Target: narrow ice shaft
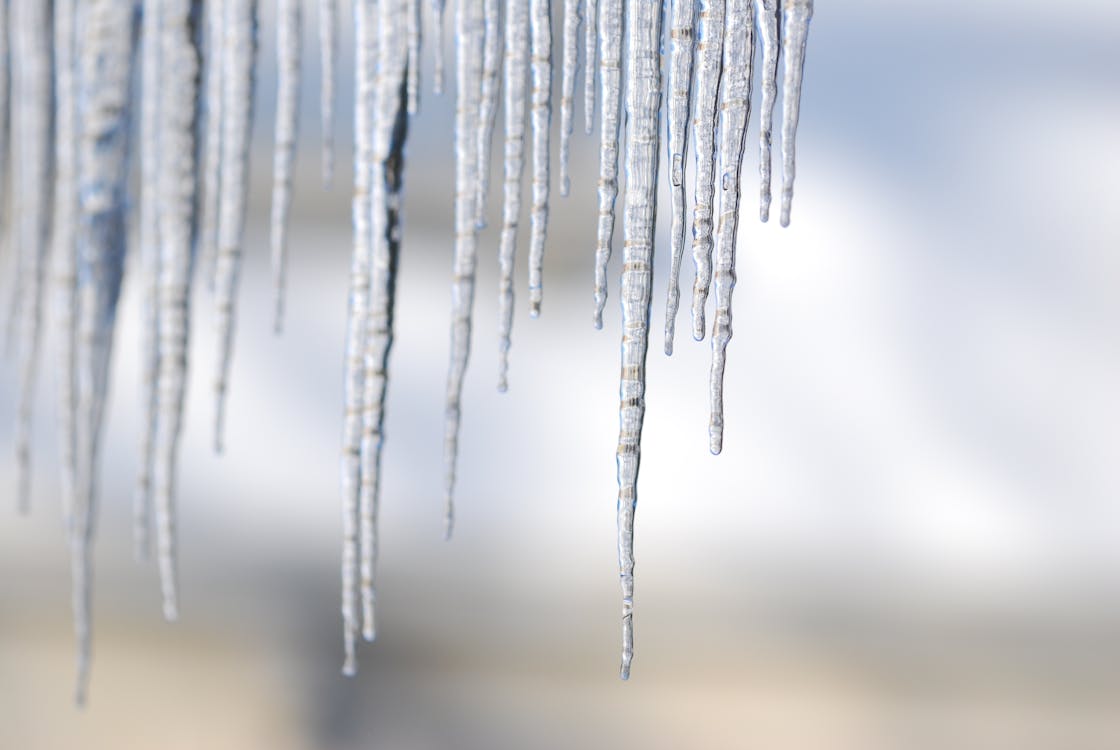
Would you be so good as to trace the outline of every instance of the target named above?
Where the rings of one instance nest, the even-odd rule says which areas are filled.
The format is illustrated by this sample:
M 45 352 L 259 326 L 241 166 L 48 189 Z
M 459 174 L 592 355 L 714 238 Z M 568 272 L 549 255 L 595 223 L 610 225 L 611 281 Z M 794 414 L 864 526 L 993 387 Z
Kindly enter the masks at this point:
M 627 179 L 623 218 L 624 258 L 620 292 L 623 321 L 619 443 L 616 454 L 618 483 L 618 551 L 623 604 L 621 678 L 628 679 L 633 656 L 634 528 L 641 437 L 645 408 L 645 368 L 648 345 L 655 231 L 659 140 L 658 117 L 661 95 L 660 55 L 661 19 L 660 4 L 651 0 L 627 0 L 627 31 L 626 142 L 625 166 Z
M 52 67 L 50 6 L 42 0 L 14 0 L 12 29 L 14 38 L 12 76 L 14 84 L 12 117 L 15 123 L 13 184 L 18 190 L 13 214 L 19 259 L 19 345 L 19 397 L 15 435 L 17 466 L 17 504 L 22 513 L 30 509 L 31 433 L 34 388 L 38 377 L 51 207 L 51 175 L 53 163 L 52 120 Z
M 321 76 L 320 99 L 322 152 L 321 157 L 321 170 L 323 186 L 329 187 L 333 183 L 334 165 L 334 118 L 336 71 L 338 55 L 338 0 L 319 0 L 319 31 Z
M 476 226 L 481 229 L 486 225 L 486 203 L 489 191 L 492 138 L 496 119 L 502 58 L 502 37 L 499 0 L 482 0 L 484 11 L 484 33 L 483 62 L 479 111 L 479 124 L 477 133 L 478 163 Z
M 560 196 L 568 196 L 570 189 L 570 173 L 569 169 L 571 142 L 574 126 L 575 87 L 578 68 L 579 31 L 581 20 L 581 0 L 564 0 L 563 13 L 561 108 L 560 155 Z
M 444 17 L 446 0 L 431 0 L 432 27 L 433 33 L 432 45 L 433 49 L 433 90 L 438 95 L 443 93 L 445 71 L 444 48 Z
M 93 0 L 82 4 L 77 27 L 80 38 L 78 111 L 82 113 L 79 151 L 78 308 L 76 379 L 78 389 L 76 425 L 79 484 L 69 529 L 73 586 L 74 627 L 77 644 L 77 703 L 84 704 L 89 677 L 92 588 L 91 551 L 96 515 L 97 462 L 109 376 L 109 365 L 123 272 L 127 231 L 125 222 L 134 26 L 137 19 L 133 0 Z
M 400 191 L 404 140 L 407 126 L 407 74 L 408 52 L 406 29 L 408 22 L 408 0 L 379 0 L 379 58 L 375 107 L 371 188 L 372 230 L 369 306 L 365 339 L 362 432 L 360 448 L 359 538 L 360 542 L 360 590 L 362 606 L 363 637 L 369 642 L 375 639 L 375 589 L 378 542 L 377 525 L 389 358 L 392 345 L 396 277 L 399 255 Z
M 412 116 L 419 112 L 420 93 L 420 67 L 422 32 L 420 9 L 420 0 L 408 0 L 408 26 L 407 30 L 408 40 L 407 83 L 407 113 Z
M 217 253 L 219 216 L 222 198 L 221 192 L 222 136 L 224 86 L 223 81 L 225 45 L 224 36 L 226 5 L 231 0 L 208 0 L 205 7 L 206 25 L 206 54 L 204 58 L 205 80 L 205 125 L 200 227 L 198 241 L 198 253 L 201 258 L 202 273 L 209 291 L 214 292 Z
M 747 125 L 750 113 L 754 47 L 754 22 L 752 0 L 727 0 L 724 52 L 724 79 L 721 89 L 719 135 L 720 205 L 716 233 L 714 283 L 715 309 L 711 339 L 712 357 L 710 375 L 710 412 L 709 435 L 711 452 L 718 455 L 722 450 L 724 418 L 723 413 L 723 387 L 727 347 L 732 335 L 731 299 L 736 280 L 735 264 L 740 195 L 740 180 Z
M 215 275 L 216 312 L 219 348 L 215 377 L 214 448 L 216 453 L 222 452 L 226 402 L 233 343 L 237 291 L 241 267 L 248 184 L 248 164 L 251 126 L 257 23 L 257 0 L 225 0 L 226 18 L 224 30 L 225 48 L 223 55 L 222 160 L 220 174 L 221 203 L 219 212 L 218 251 Z
M 160 158 L 156 182 L 160 206 L 157 231 L 159 239 L 157 412 L 153 477 L 153 499 L 159 572 L 163 594 L 163 616 L 174 621 L 178 611 L 176 515 L 175 504 L 178 447 L 183 417 L 183 406 L 187 380 L 190 327 L 190 301 L 195 231 L 196 154 L 195 134 L 199 117 L 199 90 L 200 68 L 197 27 L 201 21 L 201 0 L 164 0 L 159 38 L 161 63 L 158 114 Z
M 9 0 L 0 0 L 0 206 L 6 206 L 8 202 L 7 184 L 9 160 L 11 69 L 11 60 L 9 40 Z
M 457 95 L 455 130 L 456 173 L 455 178 L 455 239 L 452 290 L 451 350 L 445 402 L 444 454 L 445 476 L 445 536 L 449 538 L 453 529 L 454 513 L 453 497 L 455 484 L 463 382 L 469 356 L 477 251 L 476 203 L 478 170 L 477 131 L 483 57 L 484 20 L 481 3 L 476 0 L 458 0 L 456 9 Z
M 584 11 L 584 68 L 585 72 L 584 83 L 584 90 L 585 134 L 591 135 L 594 127 L 595 102 L 596 92 L 595 84 L 597 29 L 597 0 L 584 0 L 585 4 Z
M 602 328 L 602 317 L 607 297 L 607 269 L 611 254 L 615 220 L 615 204 L 618 193 L 619 130 L 622 104 L 622 37 L 624 24 L 622 0 L 599 0 L 600 52 L 599 56 L 601 112 L 600 117 L 600 150 L 598 192 L 598 212 L 595 259 L 594 310 L 593 321 L 596 328 Z
M 302 32 L 301 0 L 279 0 L 277 12 L 277 108 L 274 136 L 273 185 L 270 224 L 270 239 L 273 281 L 274 331 L 280 334 L 283 326 L 287 269 L 289 216 L 292 202 L 294 163 L 297 149 L 302 48 L 301 40 Z
M 357 672 L 356 640 L 359 629 L 358 594 L 360 455 L 364 385 L 364 365 L 366 322 L 369 308 L 372 231 L 371 185 L 373 154 L 373 135 L 376 33 L 374 0 L 355 0 L 353 7 L 355 42 L 354 191 L 352 201 L 353 238 L 346 340 L 344 391 L 345 406 L 343 427 L 341 480 L 342 502 L 341 613 L 343 624 L 344 674 L 351 676 Z
M 760 180 L 760 218 L 762 222 L 768 222 L 771 204 L 772 160 L 771 156 L 772 140 L 773 114 L 777 98 L 777 73 L 780 43 L 778 22 L 779 4 L 778 0 L 756 0 L 757 26 L 762 58 L 761 83 L 762 98 L 760 108 L 759 162 Z
M 529 289 L 529 311 L 532 318 L 540 314 L 543 290 L 543 263 L 547 231 L 549 192 L 549 142 L 551 118 L 551 0 L 530 0 L 530 39 L 532 84 L 531 97 L 531 124 L 533 136 L 533 154 L 530 216 Z
M 696 63 L 695 98 L 693 127 L 696 169 L 692 229 L 692 251 L 695 269 L 692 303 L 693 338 L 701 341 L 705 334 L 705 309 L 711 277 L 711 257 L 713 245 L 713 219 L 714 213 L 716 152 L 715 148 L 717 103 L 722 76 L 722 58 L 724 30 L 725 0 L 702 0 L 701 5 Z
M 499 248 L 499 305 L 498 322 L 499 344 L 498 390 L 504 393 L 508 388 L 509 355 L 514 303 L 513 278 L 524 167 L 526 98 L 529 57 L 529 0 L 506 0 L 505 53 L 504 71 L 505 107 L 504 183 L 503 217 Z
M 664 350 L 667 355 L 673 354 L 676 318 L 680 299 L 679 278 L 686 233 L 685 165 L 692 80 L 695 0 L 673 0 L 671 8 L 671 56 L 669 68 L 668 94 L 669 98 L 667 119 L 671 206 L 671 261 L 666 304 Z
M 813 13 L 813 0 L 785 0 L 782 5 L 782 56 L 784 60 L 782 141 L 783 175 L 781 215 L 780 221 L 783 228 L 789 225 L 795 175 L 796 135 L 798 122 L 805 54 L 810 21 Z

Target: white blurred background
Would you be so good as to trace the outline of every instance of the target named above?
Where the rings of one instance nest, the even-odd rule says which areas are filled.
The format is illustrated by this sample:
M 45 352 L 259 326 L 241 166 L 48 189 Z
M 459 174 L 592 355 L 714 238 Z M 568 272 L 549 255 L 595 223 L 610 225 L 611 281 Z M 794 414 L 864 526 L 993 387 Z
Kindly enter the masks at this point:
M 798 750 L 1113 748 L 1120 746 L 1120 462 L 1120 59 L 1120 6 L 1102 0 L 819 3 L 809 39 L 793 226 L 757 223 L 757 117 L 749 132 L 723 456 L 707 453 L 708 343 L 691 343 L 683 311 L 675 356 L 662 356 L 668 209 L 661 213 L 637 533 L 636 661 L 628 684 L 617 679 L 620 610 L 614 528 L 619 326 L 616 253 L 605 330 L 591 328 L 594 191 L 598 139 L 575 135 L 572 197 L 553 196 L 542 318 L 530 321 L 524 303 L 527 225 L 521 235 L 510 393 L 496 394 L 496 228 L 482 233 L 472 358 L 465 389 L 456 538 L 442 541 L 441 440 L 450 307 L 453 94 L 432 95 L 430 54 L 424 59 L 422 111 L 409 136 L 404 241 L 389 395 L 382 500 L 378 643 L 362 649 L 360 676 L 342 678 L 338 596 L 341 381 L 348 272 L 352 79 L 340 81 L 338 175 L 332 191 L 320 188 L 316 16 L 310 3 L 286 333 L 272 336 L 267 236 L 275 75 L 272 2 L 264 2 L 247 246 L 224 457 L 210 454 L 211 374 L 216 346 L 208 294 L 198 293 L 180 495 L 182 622 L 162 623 L 155 569 L 131 561 L 130 516 L 139 437 L 138 285 L 126 282 L 107 420 L 96 558 L 95 660 L 89 707 L 73 708 L 68 565 L 58 503 L 52 338 L 38 391 L 33 515 L 22 519 L 14 509 L 15 365 L 0 366 L 0 627 L 0 748 L 416 748 L 723 747 Z M 343 71 L 351 65 L 349 14 L 343 7 Z

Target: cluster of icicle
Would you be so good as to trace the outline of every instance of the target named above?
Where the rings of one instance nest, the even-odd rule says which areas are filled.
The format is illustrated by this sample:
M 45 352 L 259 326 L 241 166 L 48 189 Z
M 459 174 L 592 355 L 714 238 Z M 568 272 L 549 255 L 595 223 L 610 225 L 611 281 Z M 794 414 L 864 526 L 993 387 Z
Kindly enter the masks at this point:
M 214 384 L 214 448 L 220 453 L 243 249 L 259 0 L 0 0 L 0 170 L 10 176 L 5 237 L 15 259 L 7 341 L 19 344 L 20 389 L 16 436 L 19 506 L 29 508 L 31 406 L 48 299 L 58 326 L 63 509 L 72 557 L 74 623 L 78 645 L 78 701 L 84 700 L 89 670 L 92 536 L 96 518 L 98 456 L 118 300 L 126 269 L 133 268 L 143 293 L 143 426 L 134 507 L 136 556 L 147 560 L 154 537 L 165 618 L 177 618 L 175 503 L 176 463 L 187 377 L 193 283 L 200 274 L 211 294 L 219 349 Z M 585 130 L 592 134 L 598 96 L 600 151 L 597 230 L 594 245 L 594 323 L 601 328 L 618 193 L 623 183 L 622 356 L 618 450 L 618 549 L 623 598 L 622 678 L 628 677 L 633 651 L 633 527 L 645 401 L 664 65 L 671 218 L 665 349 L 671 355 L 679 300 L 679 277 L 688 228 L 685 176 L 690 124 L 695 158 L 691 242 L 696 271 L 692 302 L 693 337 L 704 338 L 706 301 L 713 290 L 710 446 L 714 454 L 723 447 L 722 382 L 731 321 L 740 179 L 752 93 L 756 30 L 761 41 L 760 216 L 766 222 L 771 202 L 771 140 L 780 55 L 783 59 L 781 223 L 789 223 L 801 78 L 812 0 L 563 0 L 559 193 L 570 192 L 570 159 L 582 25 Z M 346 675 L 356 672 L 356 640 L 375 638 L 375 584 L 381 455 L 397 270 L 401 249 L 404 152 L 409 120 L 420 104 L 421 0 L 352 0 L 355 61 L 353 244 L 347 321 L 342 459 L 342 613 Z M 528 251 L 530 316 L 540 315 L 550 188 L 553 36 L 551 0 L 458 0 L 455 9 L 455 178 L 451 345 L 444 432 L 446 535 L 451 534 L 462 387 L 469 356 L 476 264 L 490 182 L 489 165 L 501 91 L 504 95 L 504 148 L 499 265 L 499 390 L 507 390 L 515 260 L 527 137 L 532 137 Z M 288 226 L 299 114 L 302 0 L 276 0 L 278 70 L 271 228 L 275 329 L 282 326 Z M 322 74 L 323 181 L 332 181 L 339 0 L 317 0 Z M 425 6 L 434 43 L 434 90 L 443 91 L 443 0 Z M 126 264 L 130 221 L 129 171 L 139 155 L 138 262 Z M 131 132 L 136 105 L 140 132 Z

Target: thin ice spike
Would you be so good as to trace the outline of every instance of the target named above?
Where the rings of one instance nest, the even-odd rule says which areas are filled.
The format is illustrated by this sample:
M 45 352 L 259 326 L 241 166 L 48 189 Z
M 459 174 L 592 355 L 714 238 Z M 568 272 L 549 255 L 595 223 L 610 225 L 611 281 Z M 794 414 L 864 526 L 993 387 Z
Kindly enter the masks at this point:
M 575 85 L 578 69 L 578 54 L 579 32 L 581 20 L 581 0 L 564 0 L 563 15 L 561 110 L 560 153 L 560 196 L 568 196 L 570 189 L 570 173 L 569 169 L 571 142 L 574 126 Z
M 496 119 L 502 59 L 502 37 L 500 11 L 500 0 L 482 0 L 484 9 L 484 32 L 483 65 L 479 111 L 479 126 L 477 135 L 478 151 L 478 185 L 476 226 L 480 229 L 485 227 L 486 200 L 489 192 L 492 139 Z
M 321 156 L 321 166 L 322 182 L 325 187 L 330 187 L 333 181 L 334 167 L 334 122 L 336 71 L 338 56 L 338 0 L 319 0 L 319 30 L 321 75 L 320 98 L 322 149 Z
M 530 218 L 529 289 L 529 312 L 531 317 L 537 317 L 540 312 L 543 291 L 542 280 L 548 217 L 549 189 L 549 142 L 551 115 L 551 70 L 552 66 L 551 0 L 530 0 L 530 37 L 532 88 L 531 93 L 531 124 L 533 136 L 533 154 Z
M 762 222 L 768 222 L 771 204 L 772 160 L 771 154 L 772 140 L 773 115 L 777 97 L 777 74 L 780 42 L 778 21 L 779 9 L 779 0 L 756 0 L 757 26 L 762 58 L 761 81 L 762 98 L 760 108 L 759 164 L 760 178 L 760 218 Z
M 206 54 L 204 58 L 205 80 L 204 112 L 205 116 L 204 152 L 202 170 L 202 186 L 200 226 L 198 242 L 202 271 L 208 290 L 212 293 L 214 289 L 221 201 L 222 134 L 224 85 L 223 80 L 225 47 L 224 36 L 226 5 L 231 0 L 209 0 L 205 5 L 206 27 Z
M 435 94 L 439 95 L 443 93 L 445 72 L 444 47 L 444 20 L 446 0 L 431 0 L 430 8 L 432 17 L 434 70 L 433 75 L 433 89 Z
M 499 249 L 499 348 L 498 391 L 505 392 L 508 388 L 509 354 L 514 302 L 513 281 L 525 151 L 527 77 L 529 60 L 529 0 L 506 0 L 505 55 L 504 71 L 505 99 L 504 191 L 503 218 Z
M 622 360 L 620 391 L 620 431 L 617 451 L 618 499 L 618 552 L 623 603 L 622 612 L 622 658 L 620 676 L 628 680 L 633 653 L 634 549 L 633 540 L 641 437 L 645 408 L 645 367 L 648 345 L 656 214 L 657 181 L 659 150 L 658 115 L 661 96 L 660 54 L 661 20 L 660 3 L 650 0 L 627 0 L 628 44 L 626 99 L 626 148 L 625 165 L 627 180 L 623 219 L 624 259 L 620 293 L 623 317 Z
M 696 63 L 695 96 L 693 130 L 696 170 L 692 230 L 692 251 L 695 269 L 692 303 L 692 332 L 695 340 L 702 340 L 705 334 L 705 309 L 711 278 L 711 257 L 713 245 L 713 219 L 715 206 L 716 126 L 717 103 L 722 77 L 722 57 L 724 30 L 725 0 L 702 0 L 701 5 Z
M 813 0 L 786 0 L 782 5 L 782 55 L 784 59 L 782 141 L 783 172 L 782 199 L 780 223 L 784 227 L 789 225 L 795 175 L 796 134 L 798 124 L 802 82 L 808 31 L 813 11 Z
M 695 0 L 673 0 L 671 8 L 671 58 L 669 68 L 667 122 L 671 204 L 671 261 L 666 304 L 664 350 L 667 356 L 673 353 L 676 319 L 680 300 L 679 278 L 686 233 L 685 170 L 692 81 Z
M 710 374 L 710 420 L 709 427 L 710 449 L 714 455 L 722 451 L 724 417 L 723 412 L 723 387 L 727 347 L 732 335 L 731 301 L 736 279 L 735 264 L 740 195 L 741 170 L 751 103 L 752 71 L 754 52 L 754 22 L 752 0 L 727 0 L 723 66 L 725 71 L 721 91 L 719 134 L 720 206 L 716 234 L 714 285 L 715 309 L 711 338 L 712 359 Z
M 5 190 L 8 184 L 10 105 L 11 82 L 10 80 L 12 63 L 9 46 L 9 19 L 10 13 L 9 0 L 0 0 L 0 212 L 5 210 L 9 195 Z
M 601 329 L 603 312 L 607 297 L 607 269 L 611 254 L 615 220 L 615 205 L 619 187 L 619 132 L 622 102 L 622 37 L 624 24 L 622 0 L 599 0 L 600 53 L 599 58 L 601 111 L 600 118 L 600 150 L 598 192 L 598 213 L 595 261 L 594 311 L 593 320 L 595 327 Z
M 585 72 L 584 81 L 584 90 L 585 134 L 591 135 L 594 128 L 595 100 L 596 96 L 596 79 L 595 75 L 596 67 L 597 17 L 597 0 L 585 0 L 584 13 L 584 68 Z
M 420 0 L 408 0 L 408 26 L 407 30 L 408 40 L 407 83 L 407 113 L 412 116 L 419 112 L 420 93 L 420 69 L 422 30 L 420 11 Z
M 274 331 L 280 334 L 283 326 L 288 248 L 288 230 L 293 188 L 293 174 L 298 135 L 302 47 L 301 38 L 302 21 L 301 0 L 279 0 L 277 12 L 277 49 L 278 65 L 277 88 L 277 108 L 274 139 L 273 182 L 270 234 L 274 300 Z

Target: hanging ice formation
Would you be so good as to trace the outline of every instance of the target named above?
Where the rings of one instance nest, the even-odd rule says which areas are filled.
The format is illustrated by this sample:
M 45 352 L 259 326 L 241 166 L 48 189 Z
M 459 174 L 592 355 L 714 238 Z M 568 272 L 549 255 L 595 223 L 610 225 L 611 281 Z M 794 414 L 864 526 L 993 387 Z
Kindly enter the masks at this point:
M 60 345 L 59 425 L 63 508 L 72 559 L 79 701 L 84 698 L 90 655 L 90 553 L 96 516 L 97 463 L 120 289 L 127 266 L 136 268 L 143 299 L 141 429 L 134 516 L 136 556 L 144 560 L 154 539 L 166 619 L 177 618 L 175 484 L 185 394 L 196 256 L 215 299 L 219 348 L 215 381 L 214 447 L 221 449 L 245 223 L 256 54 L 258 0 L 0 0 L 0 172 L 11 173 L 5 234 L 12 253 L 7 344 L 17 344 L 20 382 L 15 439 L 19 507 L 29 507 L 31 406 L 47 299 L 52 299 Z M 590 135 L 599 108 L 598 212 L 593 238 L 595 325 L 602 327 L 618 194 L 622 188 L 622 348 L 618 450 L 618 551 L 623 600 L 622 677 L 628 677 L 633 654 L 634 526 L 642 430 L 655 246 L 662 113 L 670 205 L 664 351 L 672 353 L 691 186 L 691 248 L 696 269 L 691 308 L 694 338 L 703 339 L 709 290 L 714 294 L 709 382 L 711 451 L 718 454 L 723 443 L 723 381 L 731 324 L 742 163 L 752 98 L 755 29 L 761 44 L 760 219 L 767 221 L 771 202 L 771 144 L 782 59 L 780 221 L 789 224 L 801 82 L 813 0 L 564 0 L 560 71 L 560 194 L 569 193 L 582 23 L 584 126 Z M 397 272 L 401 259 L 404 150 L 410 119 L 420 104 L 421 0 L 355 0 L 353 248 L 347 320 L 341 473 L 343 672 L 355 673 L 357 639 L 375 637 L 377 526 Z M 528 244 L 529 315 L 540 314 L 549 201 L 553 55 L 551 0 L 455 0 L 455 178 L 451 340 L 444 428 L 446 534 L 451 532 L 464 381 L 469 356 L 477 258 L 485 223 L 491 149 L 501 92 L 504 96 L 501 227 L 498 233 L 499 390 L 507 389 L 517 247 L 527 136 L 532 138 Z M 276 0 L 278 70 L 271 223 L 275 327 L 281 327 L 302 65 L 300 0 Z M 332 180 L 339 0 L 318 0 L 323 182 Z M 443 88 L 443 0 L 428 0 L 435 91 Z M 139 162 L 138 261 L 127 265 L 130 162 Z M 140 99 L 138 138 L 129 133 L 136 81 Z M 685 185 L 691 140 L 696 182 Z

